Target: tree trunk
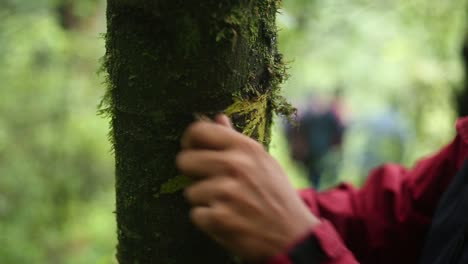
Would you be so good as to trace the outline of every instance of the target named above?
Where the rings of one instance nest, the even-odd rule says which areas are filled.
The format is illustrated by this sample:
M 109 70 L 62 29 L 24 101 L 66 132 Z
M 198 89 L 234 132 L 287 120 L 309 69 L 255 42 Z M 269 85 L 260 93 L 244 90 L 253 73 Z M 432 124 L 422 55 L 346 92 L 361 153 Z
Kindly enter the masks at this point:
M 457 98 L 457 108 L 459 117 L 464 116 L 468 116 L 468 35 L 464 43 L 461 51 L 461 55 L 462 57 L 465 76 L 464 86 L 462 90 L 458 93 Z
M 116 163 L 116 176 L 118 241 L 117 258 L 120 263 L 204 263 L 230 263 L 232 258 L 188 223 L 188 209 L 181 192 L 187 181 L 185 177 L 179 175 L 173 163 L 179 149 L 179 139 L 187 125 L 193 121 L 196 114 L 212 115 L 223 111 L 233 118 L 235 126 L 244 133 L 257 139 L 266 145 L 269 141 L 269 130 L 274 112 L 286 112 L 290 109 L 278 95 L 278 86 L 285 74 L 285 68 L 277 51 L 275 20 L 279 0 L 108 0 L 107 17 L 108 21 L 107 46 L 105 65 L 109 80 L 108 93 L 104 99 L 105 111 L 111 116 L 112 134 Z

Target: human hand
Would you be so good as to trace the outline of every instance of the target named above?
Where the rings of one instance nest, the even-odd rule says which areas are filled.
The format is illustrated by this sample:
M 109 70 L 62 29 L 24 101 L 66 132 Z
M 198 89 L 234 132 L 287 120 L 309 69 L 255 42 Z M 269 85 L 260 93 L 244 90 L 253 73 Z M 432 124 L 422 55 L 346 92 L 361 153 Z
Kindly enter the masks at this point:
M 201 121 L 196 122 L 189 127 L 182 138 L 182 150 L 177 157 L 177 167 L 186 175 L 194 179 L 194 183 L 185 190 L 186 199 L 193 205 L 190 215 L 194 224 L 222 245 L 245 260 L 252 261 L 261 261 L 283 252 L 292 243 L 312 229 L 319 221 L 315 216 L 311 214 L 290 183 L 280 166 L 264 149 L 262 145 L 232 129 L 229 119 L 225 115 L 220 115 L 215 118 L 215 122 Z

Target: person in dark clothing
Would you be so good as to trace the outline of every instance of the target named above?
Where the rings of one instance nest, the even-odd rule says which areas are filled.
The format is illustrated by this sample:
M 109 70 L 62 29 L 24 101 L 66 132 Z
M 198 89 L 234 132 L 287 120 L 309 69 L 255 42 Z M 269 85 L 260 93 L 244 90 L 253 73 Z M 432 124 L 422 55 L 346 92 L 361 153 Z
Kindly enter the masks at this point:
M 330 177 L 335 178 L 337 173 L 336 170 L 336 163 L 331 169 L 326 159 L 329 154 L 334 150 L 341 147 L 344 130 L 344 126 L 340 119 L 337 108 L 332 105 L 329 107 L 320 106 L 324 103 L 316 96 L 309 100 L 311 105 L 306 110 L 304 114 L 299 118 L 297 127 L 290 125 L 286 126 L 286 132 L 290 147 L 290 151 L 293 159 L 303 164 L 307 169 L 308 177 L 309 181 L 315 189 L 320 189 L 320 184 L 323 173 L 327 170 Z
M 186 189 L 185 194 L 192 207 L 190 216 L 194 224 L 223 246 L 249 262 L 275 264 L 301 264 L 310 263 L 333 264 L 346 264 L 361 263 L 365 264 L 410 263 L 436 264 L 443 263 L 468 263 L 468 254 L 466 238 L 468 226 L 468 166 L 466 162 L 468 155 L 468 117 L 457 121 L 457 135 L 452 142 L 437 153 L 418 162 L 411 170 L 395 164 L 384 165 L 373 170 L 364 186 L 358 190 L 347 184 L 343 184 L 334 189 L 319 193 L 310 188 L 296 193 L 277 162 L 257 142 L 233 130 L 228 118 L 220 114 L 213 122 L 199 121 L 190 126 L 182 138 L 182 151 L 177 157 L 177 165 L 183 173 L 196 179 L 192 185 Z
M 299 129 L 306 139 L 307 147 L 307 155 L 304 162 L 308 170 L 308 175 L 310 181 L 316 189 L 320 189 L 320 181 L 324 168 L 324 158 L 335 145 L 339 142 L 336 138 L 341 138 L 342 134 L 342 128 L 336 115 L 330 110 L 318 113 L 312 112 L 307 112 L 301 119 L 299 123 Z

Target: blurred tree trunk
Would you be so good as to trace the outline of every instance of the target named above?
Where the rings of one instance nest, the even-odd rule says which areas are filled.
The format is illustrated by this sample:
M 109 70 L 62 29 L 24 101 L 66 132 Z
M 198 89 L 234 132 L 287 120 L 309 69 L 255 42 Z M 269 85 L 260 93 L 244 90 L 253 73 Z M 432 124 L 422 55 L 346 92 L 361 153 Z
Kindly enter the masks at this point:
M 465 41 L 461 50 L 461 54 L 463 62 L 464 71 L 465 75 L 464 84 L 463 90 L 460 91 L 457 96 L 457 105 L 458 115 L 461 116 L 468 116 L 468 35 L 465 39 Z
M 279 0 L 209 0 L 205 1 L 185 0 L 108 0 L 107 17 L 108 21 L 107 48 L 105 63 L 109 80 L 108 92 L 104 100 L 104 110 L 110 114 L 116 163 L 116 180 L 118 240 L 117 257 L 120 263 L 217 263 L 231 263 L 230 256 L 192 227 L 188 219 L 188 207 L 180 191 L 188 182 L 183 176 L 179 176 L 173 161 L 179 149 L 179 138 L 196 113 L 211 115 L 223 111 L 232 116 L 236 127 L 241 131 L 267 144 L 269 140 L 269 130 L 273 112 L 287 112 L 288 108 L 278 95 L 278 85 L 285 75 L 281 57 L 277 52 L 275 20 Z

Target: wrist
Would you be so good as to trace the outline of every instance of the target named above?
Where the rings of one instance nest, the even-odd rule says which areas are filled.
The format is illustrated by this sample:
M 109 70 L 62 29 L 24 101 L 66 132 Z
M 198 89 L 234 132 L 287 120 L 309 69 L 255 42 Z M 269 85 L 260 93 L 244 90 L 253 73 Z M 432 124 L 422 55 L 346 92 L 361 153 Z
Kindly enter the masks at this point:
M 322 259 L 324 255 L 322 250 L 315 237 L 315 229 L 319 227 L 323 223 L 318 220 L 314 220 L 310 227 L 302 235 L 295 237 L 295 239 L 285 246 L 281 248 L 281 250 L 277 251 L 276 254 L 270 256 L 266 261 L 261 263 L 272 264 L 288 264 L 297 263 L 293 261 L 297 258 L 296 257 L 301 255 L 304 250 L 302 249 L 307 249 L 307 255 L 312 255 L 315 257 L 312 259 Z M 307 263 L 305 262 L 296 262 L 299 263 Z M 320 263 L 318 262 L 312 262 L 315 263 Z
M 321 224 L 321 221 L 307 209 L 304 204 L 303 209 L 297 212 L 297 216 L 291 219 L 295 219 L 293 224 L 288 226 L 291 228 L 287 241 L 285 241 L 285 246 L 287 247 L 301 239 L 308 234 L 313 231 Z
M 287 222 L 288 224 L 286 229 L 282 234 L 276 246 L 269 256 L 269 258 L 286 253 L 299 244 L 311 235 L 314 231 L 321 223 L 321 221 L 311 213 L 308 211 L 304 211 L 300 214 L 294 214 L 297 216 L 293 216 L 293 214 L 289 214 Z M 291 219 L 295 219 L 292 222 Z

